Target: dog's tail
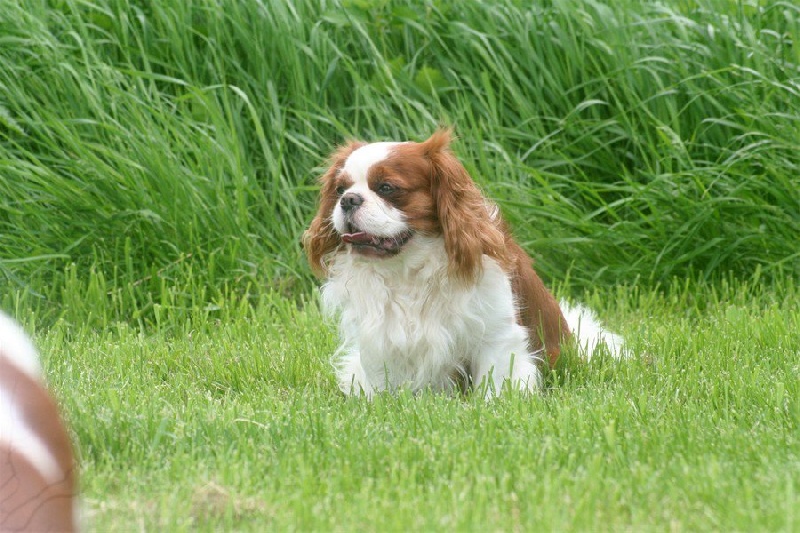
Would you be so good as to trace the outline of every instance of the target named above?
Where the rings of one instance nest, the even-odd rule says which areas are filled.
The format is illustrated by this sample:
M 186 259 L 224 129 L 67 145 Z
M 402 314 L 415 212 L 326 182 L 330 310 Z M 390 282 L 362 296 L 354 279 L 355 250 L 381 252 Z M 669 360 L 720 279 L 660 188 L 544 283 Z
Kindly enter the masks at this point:
M 57 406 L 43 384 L 38 356 L 33 344 L 19 325 L 0 311 L 0 530 L 5 531 L 74 531 L 77 527 L 76 498 L 76 477 L 72 450 L 68 435 L 60 419 Z
M 619 335 L 608 331 L 602 324 L 591 309 L 579 304 L 572 304 L 562 300 L 560 306 L 567 323 L 580 352 L 587 360 L 591 358 L 600 346 L 605 346 L 609 355 L 616 359 L 625 357 L 624 339 Z

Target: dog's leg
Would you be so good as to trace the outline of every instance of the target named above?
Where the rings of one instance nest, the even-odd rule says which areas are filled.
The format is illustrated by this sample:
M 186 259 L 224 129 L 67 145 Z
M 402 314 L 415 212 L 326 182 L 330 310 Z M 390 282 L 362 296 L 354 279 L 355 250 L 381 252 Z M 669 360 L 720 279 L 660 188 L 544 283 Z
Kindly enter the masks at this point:
M 504 384 L 508 381 L 513 388 L 525 391 L 535 391 L 542 387 L 542 376 L 534 358 L 528 351 L 527 336 L 525 329 L 516 324 L 501 335 L 490 336 L 484 344 L 471 364 L 473 383 L 476 390 L 482 390 L 485 386 L 485 394 L 488 399 L 501 394 Z
M 373 386 L 370 383 L 361 361 L 361 356 L 359 350 L 355 349 L 351 349 L 337 355 L 335 361 L 336 373 L 340 390 L 350 396 L 358 396 L 362 394 L 368 398 L 372 397 L 375 391 Z

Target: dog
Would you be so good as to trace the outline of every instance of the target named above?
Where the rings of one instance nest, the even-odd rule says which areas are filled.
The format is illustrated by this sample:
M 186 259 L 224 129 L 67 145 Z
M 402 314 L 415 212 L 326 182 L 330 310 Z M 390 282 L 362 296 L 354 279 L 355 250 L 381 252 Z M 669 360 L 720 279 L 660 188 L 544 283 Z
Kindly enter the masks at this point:
M 77 531 L 77 478 L 71 444 L 55 403 L 42 382 L 37 353 L 29 338 L 15 321 L 0 311 L 0 531 Z
M 451 130 L 442 128 L 423 142 L 348 142 L 332 153 L 328 170 L 322 175 L 318 210 L 302 240 L 313 271 L 325 279 L 320 292 L 324 312 L 338 316 L 341 345 L 333 357 L 339 386 L 345 394 L 372 396 L 375 392 L 398 389 L 448 391 L 466 387 L 483 387 L 489 397 L 500 393 L 505 385 L 528 392 L 541 388 L 544 359 L 553 366 L 564 344 L 574 338 L 588 357 L 597 345 L 605 342 L 613 356 L 621 354 L 622 338 L 605 330 L 588 309 L 558 303 L 535 272 L 530 256 L 515 242 L 496 205 L 487 199 L 450 149 Z

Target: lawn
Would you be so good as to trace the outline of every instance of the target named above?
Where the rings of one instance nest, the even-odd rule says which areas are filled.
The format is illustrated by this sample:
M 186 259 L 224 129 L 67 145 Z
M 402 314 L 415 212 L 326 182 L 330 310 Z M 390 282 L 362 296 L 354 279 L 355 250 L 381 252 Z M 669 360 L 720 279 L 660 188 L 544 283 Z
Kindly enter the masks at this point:
M 48 380 L 63 405 L 81 462 L 81 484 L 88 530 L 553 530 L 800 531 L 800 317 L 797 282 L 800 270 L 800 8 L 791 2 L 746 0 L 582 1 L 337 0 L 145 2 L 136 0 L 0 0 L 0 305 L 29 327 L 42 350 Z M 584 301 L 629 341 L 630 359 L 584 362 L 568 352 L 535 398 L 509 395 L 488 403 L 474 396 L 380 396 L 371 402 L 340 396 L 328 362 L 337 336 L 320 314 L 316 286 L 298 242 L 315 209 L 318 177 L 331 150 L 346 139 L 423 140 L 441 123 L 456 127 L 455 152 L 487 194 L 495 199 L 544 280 L 559 296 Z
M 300 308 L 280 296 L 268 297 L 246 311 L 234 305 L 221 319 L 200 316 L 171 330 L 145 333 L 121 323 L 99 331 L 58 323 L 39 337 L 51 382 L 61 397 L 80 450 L 87 521 L 95 531 L 250 530 L 394 531 L 403 530 L 531 531 L 550 530 L 795 531 L 798 527 L 800 500 L 800 313 L 794 284 L 765 289 L 753 282 L 714 289 L 705 286 L 675 287 L 653 293 L 630 288 L 585 295 L 628 340 L 634 356 L 627 361 L 594 360 L 589 365 L 568 354 L 548 379 L 547 390 L 535 397 L 506 396 L 488 403 L 478 396 L 456 397 L 430 394 L 379 396 L 372 402 L 342 397 L 335 384 L 327 361 L 335 342 L 333 331 L 324 326 L 315 301 Z

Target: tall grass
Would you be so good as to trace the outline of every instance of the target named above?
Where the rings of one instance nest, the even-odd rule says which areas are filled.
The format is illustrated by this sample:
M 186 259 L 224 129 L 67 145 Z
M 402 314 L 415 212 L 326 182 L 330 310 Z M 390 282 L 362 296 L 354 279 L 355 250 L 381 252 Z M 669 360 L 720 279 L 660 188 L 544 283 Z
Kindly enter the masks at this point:
M 314 209 L 316 178 L 327 151 L 347 136 L 368 139 L 422 139 L 441 123 L 455 124 L 460 139 L 455 149 L 481 184 L 497 200 L 547 280 L 561 280 L 568 270 L 572 287 L 616 283 L 664 284 L 674 277 L 715 278 L 728 272 L 747 278 L 757 269 L 798 274 L 800 127 L 800 8 L 789 2 L 709 0 L 686 2 L 519 2 L 397 1 L 181 2 L 0 0 L 0 278 L 4 306 L 25 305 L 53 318 L 63 312 L 69 294 L 94 294 L 118 318 L 154 321 L 158 305 L 188 306 L 233 292 L 247 297 L 258 286 L 305 288 L 310 278 L 298 240 Z

